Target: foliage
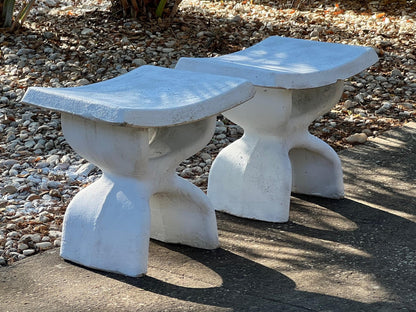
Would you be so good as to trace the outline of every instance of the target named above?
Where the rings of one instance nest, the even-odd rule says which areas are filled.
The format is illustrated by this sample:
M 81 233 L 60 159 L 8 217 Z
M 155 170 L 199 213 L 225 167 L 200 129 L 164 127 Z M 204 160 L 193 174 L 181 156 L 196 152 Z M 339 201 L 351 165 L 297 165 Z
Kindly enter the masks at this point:
M 23 23 L 26 19 L 30 10 L 35 2 L 35 0 L 28 0 L 24 2 L 21 8 L 13 20 L 13 16 L 15 11 L 15 0 L 0 0 L 0 27 L 5 28 L 11 31 L 18 29 Z
M 127 17 L 131 17 L 135 18 L 140 16 L 144 16 L 149 18 L 154 17 L 159 18 L 166 17 L 173 17 L 177 13 L 178 7 L 182 0 L 112 0 L 112 6 L 114 10 L 119 12 L 123 11 L 123 16 Z

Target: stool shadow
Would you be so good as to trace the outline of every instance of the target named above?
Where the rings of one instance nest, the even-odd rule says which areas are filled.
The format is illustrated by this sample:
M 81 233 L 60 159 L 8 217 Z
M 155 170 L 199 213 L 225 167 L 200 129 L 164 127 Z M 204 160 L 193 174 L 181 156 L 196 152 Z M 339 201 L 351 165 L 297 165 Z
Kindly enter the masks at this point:
M 416 224 L 406 219 L 349 199 L 335 200 L 297 194 L 292 196 L 291 219 L 288 223 L 273 223 L 244 219 L 217 212 L 220 239 L 222 247 L 215 250 L 204 250 L 181 245 L 167 244 L 152 240 L 149 261 L 150 274 L 139 278 L 128 277 L 116 274 L 90 270 L 96 273 L 154 294 L 184 301 L 180 305 L 186 308 L 186 302 L 207 305 L 206 311 L 227 308 L 237 311 L 386 311 L 412 311 L 416 309 L 413 297 L 416 289 L 416 282 L 413 277 L 416 269 L 409 258 L 416 249 L 414 235 L 416 231 Z M 289 265 L 292 269 L 305 274 L 305 279 L 309 278 L 307 271 L 312 265 L 328 274 L 328 287 L 343 287 L 344 280 L 337 280 L 334 273 L 355 271 L 357 275 L 372 276 L 377 284 L 388 294 L 388 298 L 380 297 L 377 302 L 369 303 L 348 299 L 348 294 L 340 293 L 340 297 L 323 294 L 311 281 L 308 286 L 309 291 L 299 290 L 294 280 L 278 270 L 286 271 L 285 265 Z M 365 253 L 368 257 L 357 254 L 328 249 L 328 243 L 347 246 Z M 282 251 L 286 248 L 299 251 L 302 255 L 288 258 Z M 261 253 L 267 247 L 275 251 L 272 255 Z M 337 272 L 325 268 L 336 263 Z M 389 270 L 397 263 L 399 270 Z M 363 287 L 362 281 L 358 281 L 358 287 Z M 265 246 L 258 248 L 253 246 L 262 244 Z M 267 266 L 259 263 L 265 261 Z M 346 224 L 344 228 L 338 224 Z M 331 218 L 334 214 L 338 219 Z
M 296 285 L 294 281 L 277 271 L 262 265 L 224 249 L 220 248 L 213 251 L 208 251 L 177 245 L 170 245 L 158 242 L 152 242 L 160 247 L 186 256 L 209 268 L 221 277 L 223 283 L 219 286 L 203 288 L 196 288 L 180 286 L 151 276 L 146 276 L 139 278 L 126 277 L 110 273 L 96 272 L 119 281 L 149 292 L 185 301 L 223 308 L 231 308 L 236 311 L 313 311 L 324 308 L 336 311 L 374 311 L 383 308 L 389 311 L 399 310 L 400 306 L 389 303 L 366 304 L 361 302 L 310 292 L 296 290 Z M 198 271 L 193 273 L 198 276 Z
M 390 311 L 408 311 L 416 308 L 412 298 L 416 289 L 416 282 L 412 277 L 416 270 L 411 261 L 407 259 L 416 248 L 413 235 L 416 231 L 416 224 L 406 219 L 349 199 L 334 200 L 310 196 L 293 194 L 291 208 L 291 220 L 287 223 L 273 223 L 244 219 L 221 213 L 217 213 L 219 233 L 222 247 L 215 250 L 204 250 L 181 245 L 167 244 L 152 240 L 149 260 L 150 274 L 139 278 L 128 277 L 115 274 L 92 270 L 98 274 L 155 294 L 184 301 L 181 305 L 186 307 L 186 302 L 207 305 L 206 310 L 229 308 L 235 311 Z M 389 298 L 380 298 L 378 302 L 366 303 L 350 299 L 323 294 L 311 284 L 307 287 L 313 291 L 299 291 L 294 280 L 279 272 L 279 268 L 287 264 L 299 272 L 313 265 L 323 269 L 325 274 L 331 275 L 336 273 L 324 268 L 334 264 L 333 259 L 342 272 L 354 272 L 374 277 L 375 283 L 381 287 L 389 294 Z M 258 253 L 259 249 L 253 248 L 256 245 L 267 244 L 271 249 L 279 251 L 287 247 L 302 253 L 302 257 L 293 257 L 288 259 L 276 252 L 272 255 Z M 342 253 L 327 248 L 328 242 L 345 245 L 368 254 L 366 258 L 359 254 Z M 328 287 L 338 287 L 339 279 L 330 275 Z M 390 270 L 394 263 L 401 264 L 401 270 Z M 268 266 L 258 263 L 265 260 Z M 186 279 L 190 282 L 180 282 L 181 278 Z M 216 276 L 215 281 L 210 281 L 211 276 Z M 305 280 L 310 277 L 305 272 Z M 334 215 L 339 219 L 328 218 Z M 241 243 L 248 238 L 248 243 Z M 345 223 L 346 227 L 338 226 Z

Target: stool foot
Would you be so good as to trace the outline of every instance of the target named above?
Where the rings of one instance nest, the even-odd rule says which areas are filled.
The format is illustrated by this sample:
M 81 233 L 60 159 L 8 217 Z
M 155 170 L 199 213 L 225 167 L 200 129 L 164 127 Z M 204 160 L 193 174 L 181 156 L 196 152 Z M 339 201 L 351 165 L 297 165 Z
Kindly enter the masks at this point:
M 293 170 L 293 177 L 292 192 L 337 199 L 343 198 L 344 194 L 343 176 L 341 162 L 335 151 L 327 144 L 318 138 L 307 133 L 294 143 L 295 148 L 291 149 L 289 154 Z
M 100 179 L 77 194 L 67 209 L 64 219 L 61 254 L 63 258 L 88 267 L 123 274 L 129 276 L 138 276 L 146 273 L 147 269 L 148 253 L 150 230 L 150 216 L 149 199 L 150 195 L 147 185 L 132 178 L 104 174 Z
M 164 242 L 184 244 L 194 247 L 208 249 L 216 249 L 219 245 L 215 212 L 210 202 L 207 197 L 201 190 L 191 183 L 179 177 L 175 176 L 175 178 L 170 180 L 174 182 L 152 196 L 150 201 L 151 211 L 151 237 Z
M 292 180 L 292 171 L 287 149 L 284 144 L 279 138 L 272 136 L 262 136 L 258 134 L 251 136 L 245 135 L 221 151 L 212 165 L 209 177 L 208 190 L 208 196 L 217 210 L 226 212 L 236 216 L 272 222 L 287 222 L 289 217 L 290 195 Z

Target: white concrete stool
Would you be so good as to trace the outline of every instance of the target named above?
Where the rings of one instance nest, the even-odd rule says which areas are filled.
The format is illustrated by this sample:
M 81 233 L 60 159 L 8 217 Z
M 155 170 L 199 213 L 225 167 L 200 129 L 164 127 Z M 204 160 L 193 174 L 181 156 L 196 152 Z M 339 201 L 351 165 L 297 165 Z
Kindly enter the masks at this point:
M 175 169 L 181 161 L 202 149 L 210 140 L 215 129 L 216 115 L 249 99 L 254 95 L 254 87 L 245 79 L 175 70 L 150 66 L 143 66 L 119 77 L 87 86 L 68 88 L 29 88 L 21 102 L 61 112 L 64 134 L 69 144 L 81 155 L 102 169 L 103 174 L 100 179 L 77 194 L 68 207 L 64 218 L 61 256 L 65 259 L 93 268 L 134 276 L 145 274 L 147 267 L 149 237 L 166 242 L 183 244 L 208 249 L 218 248 L 218 240 L 215 211 L 207 196 L 198 188 L 189 182 L 177 176 Z
M 277 37 L 271 37 L 245 50 L 215 58 L 181 58 L 175 68 L 180 69 L 219 74 L 248 79 L 255 85 L 257 93 L 253 99 L 236 108 L 224 113 L 226 117 L 243 127 L 245 132 L 243 137 L 222 150 L 214 162 L 209 175 L 208 195 L 217 210 L 224 211 L 237 216 L 275 222 L 286 222 L 289 217 L 290 196 L 291 192 L 315 195 L 332 198 L 342 198 L 344 193 L 342 170 L 340 160 L 335 151 L 328 145 L 308 132 L 308 125 L 319 116 L 329 111 L 338 101 L 343 91 L 343 80 L 360 72 L 377 61 L 377 56 L 372 48 Z

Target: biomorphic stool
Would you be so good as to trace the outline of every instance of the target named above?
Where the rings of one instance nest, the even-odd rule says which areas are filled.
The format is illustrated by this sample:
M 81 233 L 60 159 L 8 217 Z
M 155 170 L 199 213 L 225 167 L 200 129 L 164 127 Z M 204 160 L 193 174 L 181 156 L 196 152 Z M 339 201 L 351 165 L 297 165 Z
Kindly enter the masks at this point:
M 69 144 L 81 155 L 102 169 L 102 177 L 76 195 L 68 207 L 64 218 L 61 254 L 63 258 L 88 267 L 134 276 L 144 274 L 147 268 L 149 237 L 166 242 L 183 244 L 208 249 L 218 248 L 218 240 L 215 211 L 207 196 L 198 188 L 189 182 L 177 176 L 175 169 L 180 162 L 202 149 L 210 140 L 215 129 L 216 115 L 251 98 L 254 93 L 254 87 L 244 79 L 189 72 L 150 66 L 143 66 L 119 77 L 87 86 L 68 88 L 29 88 L 22 102 L 61 112 L 64 135 Z
M 209 175 L 208 196 L 217 210 L 224 211 L 237 216 L 275 222 L 284 222 L 288 220 L 291 192 L 315 195 L 332 198 L 343 198 L 344 190 L 341 163 L 335 151 L 328 145 L 308 132 L 308 125 L 319 116 L 329 111 L 338 101 L 343 92 L 343 80 L 360 72 L 377 61 L 377 56 L 372 48 L 279 37 L 267 37 L 267 39 L 245 50 L 215 58 L 181 58 L 175 68 L 179 69 L 233 76 L 247 79 L 255 85 L 256 94 L 253 99 L 225 113 L 226 117 L 243 127 L 245 131 L 243 137 L 222 150 L 214 162 Z

